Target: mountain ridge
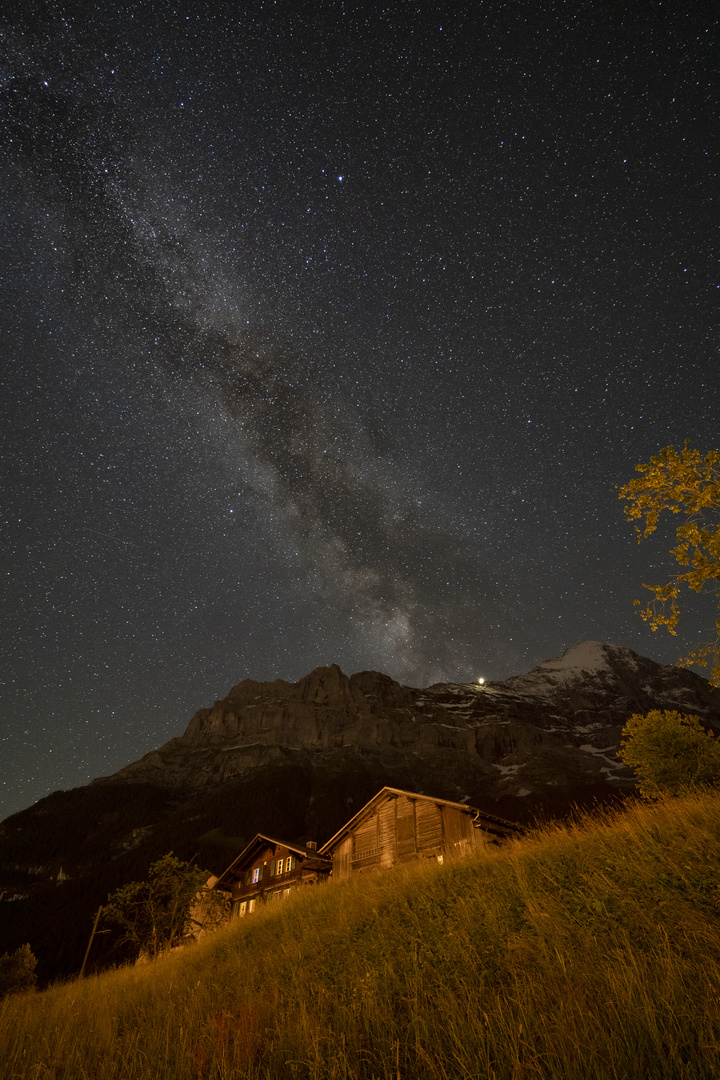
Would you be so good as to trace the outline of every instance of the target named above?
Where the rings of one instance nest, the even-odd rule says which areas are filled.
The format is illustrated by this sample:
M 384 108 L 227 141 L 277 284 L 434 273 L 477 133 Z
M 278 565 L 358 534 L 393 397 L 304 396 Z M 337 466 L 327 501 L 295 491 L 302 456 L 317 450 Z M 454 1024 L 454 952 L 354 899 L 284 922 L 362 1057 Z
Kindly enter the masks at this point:
M 720 732 L 720 694 L 696 673 L 655 662 L 614 644 L 587 641 L 519 676 L 484 684 L 439 683 L 423 689 L 403 686 L 384 674 L 364 671 L 347 677 L 336 664 L 315 669 L 296 683 L 243 680 L 212 706 L 195 711 L 183 734 L 113 774 L 67 792 L 56 792 L 0 824 L 0 894 L 13 902 L 0 902 L 0 954 L 30 942 L 43 979 L 70 975 L 79 969 L 97 908 L 118 885 L 144 878 L 151 863 L 169 851 L 217 875 L 258 831 L 298 843 L 326 841 L 385 785 L 467 804 L 499 817 L 524 823 L 624 799 L 635 792 L 634 779 L 616 758 L 622 729 L 631 714 L 657 708 L 698 714 L 709 728 Z M 118 960 L 103 937 L 92 946 L 94 965 Z
M 447 794 L 453 768 L 458 776 L 453 795 L 476 800 L 478 784 L 484 784 L 486 798 L 540 796 L 543 786 L 556 786 L 560 776 L 632 789 L 632 778 L 616 759 L 620 730 L 631 713 L 661 707 L 696 713 L 712 727 L 720 725 L 720 696 L 697 674 L 669 665 L 661 665 L 620 646 L 594 641 L 574 646 L 523 675 L 483 684 L 438 683 L 424 689 L 405 686 L 378 672 L 364 671 L 347 677 L 336 664 L 315 669 L 297 682 L 243 680 L 212 706 L 196 711 L 183 734 L 109 776 L 92 783 L 146 782 L 178 792 L 192 792 L 231 782 L 292 755 L 300 755 L 311 768 L 337 768 L 337 758 L 351 760 L 356 752 L 390 772 L 401 765 L 398 752 L 423 757 L 434 756 Z M 458 784 L 473 787 L 473 794 L 459 791 Z

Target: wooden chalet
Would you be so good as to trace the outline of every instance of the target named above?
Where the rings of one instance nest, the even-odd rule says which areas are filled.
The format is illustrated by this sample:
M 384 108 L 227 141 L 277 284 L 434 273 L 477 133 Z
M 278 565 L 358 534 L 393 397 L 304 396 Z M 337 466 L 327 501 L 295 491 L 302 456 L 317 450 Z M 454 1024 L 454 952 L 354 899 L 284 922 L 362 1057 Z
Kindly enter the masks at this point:
M 344 878 L 354 873 L 390 867 L 398 863 L 433 857 L 440 862 L 466 853 L 480 845 L 522 835 L 521 827 L 466 805 L 392 788 L 386 786 L 319 850 L 319 855 L 332 860 L 333 877 Z
M 244 916 L 251 913 L 259 902 L 281 899 L 297 887 L 314 884 L 325 879 L 330 873 L 332 864 L 329 858 L 318 853 L 316 844 L 312 842 L 303 847 L 258 834 L 219 877 L 208 887 L 225 893 L 230 898 L 233 916 Z

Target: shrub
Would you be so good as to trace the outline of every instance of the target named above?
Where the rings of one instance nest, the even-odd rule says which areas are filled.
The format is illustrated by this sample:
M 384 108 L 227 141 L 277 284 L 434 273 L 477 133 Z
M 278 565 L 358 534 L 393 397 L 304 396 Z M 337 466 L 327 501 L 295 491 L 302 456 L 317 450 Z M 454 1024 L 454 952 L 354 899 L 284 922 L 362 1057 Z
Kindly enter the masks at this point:
M 179 860 L 170 852 L 150 867 L 148 880 L 128 883 L 109 896 L 104 908 L 104 919 L 120 927 L 123 942 L 128 942 L 138 950 L 152 957 L 180 942 L 187 930 L 188 920 L 198 923 L 192 914 L 193 905 L 198 906 L 196 899 L 208 877 L 208 872 Z M 210 918 L 206 910 L 203 918 Z
M 0 957 L 0 999 L 12 993 L 20 992 L 32 988 L 35 984 L 36 977 L 35 970 L 37 961 L 31 950 L 30 945 L 26 943 L 12 953 L 6 953 Z
M 622 761 L 636 772 L 639 790 L 643 796 L 654 798 L 664 794 L 678 794 L 682 789 L 720 782 L 720 739 L 706 731 L 698 717 L 673 711 L 652 710 L 647 715 L 633 714 L 623 729 L 620 756 Z

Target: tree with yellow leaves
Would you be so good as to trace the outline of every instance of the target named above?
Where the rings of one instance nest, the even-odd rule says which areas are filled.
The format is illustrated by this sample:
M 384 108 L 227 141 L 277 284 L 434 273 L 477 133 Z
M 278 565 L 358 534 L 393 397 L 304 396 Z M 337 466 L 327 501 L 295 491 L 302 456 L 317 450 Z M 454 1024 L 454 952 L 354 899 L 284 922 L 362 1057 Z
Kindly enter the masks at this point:
M 698 716 L 682 714 L 676 711 L 654 710 L 645 715 L 637 714 L 630 717 L 622 732 L 620 759 L 636 773 L 638 789 L 645 798 L 657 798 L 665 794 L 679 795 L 684 789 L 705 785 L 717 785 L 720 781 L 720 739 L 713 732 L 706 730 Z
M 664 625 L 674 636 L 680 612 L 678 599 L 683 584 L 699 593 L 708 587 L 714 588 L 718 596 L 718 615 L 715 638 L 677 662 L 683 665 L 711 666 L 710 682 L 720 687 L 720 451 L 710 451 L 704 458 L 686 442 L 681 452 L 668 445 L 647 463 L 638 464 L 635 468 L 642 475 L 621 487 L 618 498 L 627 500 L 624 510 L 628 520 L 639 522 L 636 527 L 639 543 L 653 533 L 663 511 L 683 515 L 683 523 L 676 528 L 677 546 L 670 551 L 678 565 L 689 569 L 678 573 L 663 585 L 643 585 L 654 597 L 640 613 L 654 631 Z

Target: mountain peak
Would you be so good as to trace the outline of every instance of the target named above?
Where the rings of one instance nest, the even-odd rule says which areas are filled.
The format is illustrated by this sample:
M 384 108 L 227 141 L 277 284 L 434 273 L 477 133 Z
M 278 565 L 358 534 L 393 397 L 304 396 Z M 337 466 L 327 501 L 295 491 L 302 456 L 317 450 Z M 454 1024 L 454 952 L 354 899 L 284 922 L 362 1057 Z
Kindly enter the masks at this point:
M 580 643 L 565 650 L 559 658 L 555 658 L 552 662 L 558 666 L 565 667 L 569 666 L 580 667 L 584 670 L 591 670 L 601 666 L 607 666 L 607 656 L 609 652 L 619 652 L 630 653 L 631 651 L 612 644 L 601 641 L 592 640 Z
M 587 640 L 544 662 L 526 674 L 482 687 L 443 683 L 423 690 L 403 686 L 379 672 L 365 671 L 348 677 L 337 664 L 318 667 L 295 683 L 245 681 L 232 689 L 225 699 L 196 713 L 184 734 L 108 779 L 150 783 L 186 792 L 230 783 L 292 759 L 303 769 L 356 769 L 358 759 L 384 782 L 415 774 L 427 786 L 442 779 L 445 794 L 477 797 L 477 791 L 498 796 L 510 789 L 527 792 L 569 783 L 618 785 L 620 765 L 613 756 L 628 716 L 654 708 L 677 708 L 704 716 L 712 727 L 720 720 L 719 698 L 702 678 L 689 671 L 657 663 L 617 644 Z
M 300 680 L 296 685 L 300 695 L 300 700 L 306 703 L 318 706 L 340 706 L 352 703 L 353 697 L 349 679 L 337 664 L 318 667 Z
M 212 705 L 197 711 L 186 732 L 110 777 L 97 780 L 84 792 L 59 793 L 25 813 L 0 845 L 0 863 L 16 868 L 0 879 L 0 887 L 17 890 L 43 870 L 48 906 L 47 925 L 56 925 L 57 870 L 86 882 L 78 894 L 89 912 L 104 872 L 116 884 L 117 865 L 106 872 L 109 861 L 143 854 L 149 863 L 170 848 L 179 853 L 213 852 L 224 858 L 218 837 L 245 837 L 261 832 L 303 842 L 309 837 L 328 838 L 383 786 L 474 806 L 510 820 L 531 821 L 538 814 L 555 815 L 634 791 L 633 779 L 616 754 L 629 716 L 661 708 L 699 715 L 706 726 L 720 731 L 720 693 L 694 672 L 657 663 L 618 645 L 588 640 L 510 680 L 485 684 L 438 684 L 422 689 L 404 686 L 380 672 L 365 671 L 346 676 L 337 664 L 319 667 L 296 682 L 243 680 Z M 47 814 L 65 821 L 48 833 Z M 40 855 L 52 843 L 52 862 Z
M 586 641 L 567 649 L 558 657 L 547 660 L 533 670 L 554 673 L 567 680 L 585 673 L 592 673 L 611 670 L 614 661 L 619 658 L 630 659 L 636 655 L 631 650 L 600 641 Z

